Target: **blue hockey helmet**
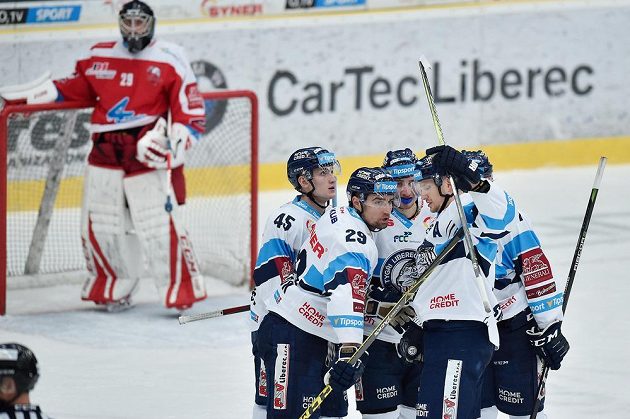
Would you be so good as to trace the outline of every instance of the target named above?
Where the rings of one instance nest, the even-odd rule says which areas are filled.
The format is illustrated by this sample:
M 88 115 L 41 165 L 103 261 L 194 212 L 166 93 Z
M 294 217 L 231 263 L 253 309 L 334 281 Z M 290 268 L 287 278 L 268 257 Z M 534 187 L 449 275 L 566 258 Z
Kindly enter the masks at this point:
M 379 167 L 374 168 L 360 167 L 353 172 L 350 177 L 347 186 L 347 194 L 348 200 L 351 206 L 352 197 L 357 196 L 363 203 L 370 194 L 389 195 L 397 196 L 397 184 L 391 175 L 383 169 Z
M 331 171 L 334 175 L 338 176 L 341 172 L 341 168 L 339 163 L 335 156 L 335 154 L 321 147 L 309 147 L 299 149 L 292 153 L 287 163 L 287 176 L 289 181 L 298 192 L 302 192 L 298 179 L 300 176 L 304 176 L 310 181 L 313 177 L 313 170 L 317 168 L 325 168 Z
M 29 391 L 33 389 L 39 377 L 38 365 L 36 357 L 30 349 L 20 344 L 14 343 L 0 344 L 0 378 L 7 376 L 13 378 L 18 395 Z
M 123 5 L 119 13 L 119 28 L 126 48 L 132 53 L 137 53 L 144 49 L 151 41 L 154 35 L 155 27 L 155 18 L 153 10 L 145 2 L 138 0 L 133 0 Z
M 414 175 L 414 182 L 419 182 L 423 180 L 431 179 L 435 181 L 436 186 L 440 187 L 442 183 L 442 178 L 433 162 L 433 155 L 427 155 L 417 161 L 416 166 L 416 171 Z
M 492 179 L 493 173 L 493 167 L 489 160 L 487 155 L 481 150 L 473 151 L 461 150 L 462 154 L 469 160 L 477 163 L 477 171 L 482 179 Z
M 382 168 L 389 172 L 394 179 L 414 176 L 416 168 L 417 157 L 410 148 L 406 148 L 404 149 L 392 150 L 388 151 L 382 164 Z

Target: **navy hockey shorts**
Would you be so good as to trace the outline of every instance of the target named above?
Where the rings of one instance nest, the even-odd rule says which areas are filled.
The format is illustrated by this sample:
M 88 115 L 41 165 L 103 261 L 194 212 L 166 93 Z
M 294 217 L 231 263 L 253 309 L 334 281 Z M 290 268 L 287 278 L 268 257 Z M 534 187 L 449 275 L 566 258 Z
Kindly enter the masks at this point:
M 296 327 L 275 313 L 271 312 L 263 319 L 258 332 L 258 349 L 265 365 L 267 386 L 267 419 L 278 418 L 294 419 L 299 417 L 324 387 L 323 378 L 327 369 L 325 365 L 327 350 L 327 341 L 304 331 Z M 315 418 L 322 416 L 347 416 L 348 412 L 347 396 L 345 392 L 333 392 L 324 401 L 321 407 L 310 417 Z
M 383 413 L 396 410 L 399 404 L 414 408 L 417 400 L 421 369 L 420 365 L 405 363 L 397 354 L 395 344 L 377 340 L 368 348 L 369 356 L 366 366 L 360 380 L 355 386 L 357 409 L 364 414 L 372 414 Z
M 259 352 L 257 339 L 258 331 L 251 332 L 252 346 L 252 353 L 254 357 L 255 388 L 255 396 L 254 398 L 255 404 L 262 406 L 266 406 L 267 402 L 267 386 L 266 371 Z
M 480 414 L 482 375 L 490 361 L 494 350 L 494 345 L 489 341 L 487 327 L 484 323 L 476 321 L 457 321 L 431 320 L 424 323 L 424 363 L 421 374 L 420 387 L 416 409 L 417 418 L 441 419 L 445 417 L 453 417 L 471 419 L 478 418 Z
M 537 392 L 538 380 L 538 359 L 526 333 L 527 329 L 536 325 L 529 307 L 512 318 L 498 322 L 500 341 L 500 349 L 494 353 L 491 363 L 485 371 L 482 401 L 482 407 L 496 406 L 499 411 L 513 416 L 527 416 L 531 414 Z M 540 406 L 539 411 L 543 411 L 544 399 Z

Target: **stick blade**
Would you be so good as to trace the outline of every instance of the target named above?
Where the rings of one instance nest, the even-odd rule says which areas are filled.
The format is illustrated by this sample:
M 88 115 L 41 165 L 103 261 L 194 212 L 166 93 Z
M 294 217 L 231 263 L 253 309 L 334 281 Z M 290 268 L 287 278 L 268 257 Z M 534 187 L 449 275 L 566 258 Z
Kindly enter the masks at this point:
M 432 69 L 430 62 L 425 55 L 421 55 L 419 58 L 418 63 L 421 69 L 425 70 L 426 72 L 426 69 Z

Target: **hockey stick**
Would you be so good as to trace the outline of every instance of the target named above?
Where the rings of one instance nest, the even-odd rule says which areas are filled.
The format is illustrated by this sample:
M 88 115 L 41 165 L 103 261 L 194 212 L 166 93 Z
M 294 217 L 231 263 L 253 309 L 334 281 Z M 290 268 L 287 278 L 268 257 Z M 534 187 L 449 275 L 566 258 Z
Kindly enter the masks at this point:
M 251 308 L 249 304 L 245 305 L 227 308 L 220 310 L 192 315 L 185 315 L 179 316 L 178 320 L 181 325 L 192 322 L 223 316 L 231 314 L 239 313 L 247 311 Z
M 403 294 L 401 298 L 366 338 L 353 355 L 347 362 L 354 365 L 390 322 L 407 303 L 413 299 L 420 286 L 425 282 L 430 275 L 435 269 L 457 245 L 463 236 L 463 230 L 460 228 L 450 240 L 446 246 L 408 290 Z M 320 407 L 323 402 L 333 390 L 329 383 L 324 388 L 313 400 L 308 407 L 298 419 L 308 419 Z
M 586 211 L 570 268 L 564 292 L 564 298 L 562 308 L 563 314 L 565 313 L 577 269 L 586 237 L 587 232 L 603 174 L 604 169 L 606 164 L 607 158 L 602 156 L 600 159 L 598 168 Z M 540 382 L 537 391 L 537 395 L 531 415 L 529 419 L 536 419 L 539 407 L 544 397 L 544 391 L 547 378 L 549 371 L 549 367 L 543 361 L 543 365 Z
M 469 251 L 472 264 L 475 275 L 476 285 L 480 294 L 484 308 L 486 313 L 492 313 L 492 307 L 490 307 L 489 299 L 483 281 L 480 268 L 474 248 L 461 201 L 457 187 L 452 176 L 449 176 L 450 182 L 457 191 L 453 194 L 464 233 L 465 244 Z M 426 95 L 429 107 L 438 139 L 440 145 L 446 145 L 440 122 L 438 116 L 433 96 L 429 84 L 423 61 L 427 61 L 425 57 L 421 57 L 419 61 L 419 66 Z
M 165 209 L 167 213 L 171 213 L 173 208 L 171 197 L 172 170 L 172 151 L 171 138 L 172 114 L 169 108 L 167 116 L 167 148 L 168 152 L 166 156 L 167 161 L 166 178 L 166 196 Z

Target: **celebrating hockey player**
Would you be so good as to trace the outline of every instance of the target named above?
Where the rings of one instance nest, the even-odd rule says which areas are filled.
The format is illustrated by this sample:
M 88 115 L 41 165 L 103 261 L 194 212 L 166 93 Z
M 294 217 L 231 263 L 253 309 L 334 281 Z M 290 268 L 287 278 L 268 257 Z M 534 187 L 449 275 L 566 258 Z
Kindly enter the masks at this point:
M 258 345 L 266 367 L 268 395 L 267 418 L 298 418 L 326 383 L 330 383 L 334 393 L 341 393 L 357 382 L 364 368 L 367 353 L 353 365 L 347 362 L 363 340 L 363 317 L 367 282 L 376 267 L 378 256 L 372 233 L 387 227 L 396 194 L 396 184 L 391 176 L 379 168 L 361 167 L 351 174 L 347 187 L 349 205 L 327 210 L 309 232 L 309 236 L 298 254 L 296 267 L 297 283 L 286 288 L 276 287 L 267 303 L 269 312 L 259 328 Z M 335 344 L 328 357 L 329 342 Z M 318 409 L 312 417 L 321 417 Z
M 281 206 L 270 214 L 267 220 L 254 272 L 255 288 L 252 292 L 250 315 L 251 319 L 253 352 L 254 356 L 256 392 L 253 419 L 263 419 L 267 417 L 267 379 L 265 370 L 256 344 L 259 326 L 267 313 L 265 301 L 272 297 L 271 292 L 286 287 L 294 280 L 296 259 L 302 245 L 308 239 L 310 231 L 336 195 L 336 184 L 341 168 L 334 154 L 320 147 L 308 147 L 297 150 L 289 157 L 287 165 L 287 177 L 292 186 L 300 193 L 292 201 Z M 326 399 L 322 410 L 326 416 L 345 416 L 347 412 L 347 402 L 339 401 L 335 406 L 335 399 Z M 341 412 L 331 412 L 336 406 L 341 406 Z
M 480 179 L 475 166 L 461 153 L 449 146 L 440 146 L 427 150 L 427 156 L 420 160 L 417 189 L 431 210 L 437 213 L 436 219 L 427 231 L 425 242 L 419 247 L 418 270 L 423 271 L 432 258 L 427 256 L 437 254 L 462 225 L 454 199 L 455 191 L 447 174 L 453 176 L 459 190 L 469 193 L 472 202 L 464 208 L 481 274 L 479 285 L 463 240 L 444 260 L 425 284 L 421 286 L 412 303 L 416 316 L 401 340 L 401 348 L 415 349 L 407 352 L 408 358 L 423 356 L 420 390 L 418 396 L 417 415 L 424 418 L 442 418 L 448 416 L 474 419 L 479 417 L 482 375 L 499 343 L 495 316 L 498 312 L 497 302 L 492 292 L 497 245 L 486 236 L 505 234 L 505 229 L 514 217 L 515 211 L 511 198 L 497 186 Z M 484 297 L 494 310 L 486 311 L 483 302 Z M 410 339 L 416 346 L 406 345 Z
M 82 242 L 89 274 L 82 291 L 82 299 L 107 306 L 113 310 L 127 306 L 147 263 L 167 308 L 185 309 L 206 298 L 205 285 L 187 233 L 183 225 L 180 207 L 185 201 L 183 166 L 187 152 L 201 137 L 205 120 L 204 102 L 198 91 L 194 73 L 180 46 L 154 39 L 155 17 L 151 8 L 142 1 L 133 0 L 122 7 L 118 16 L 122 40 L 98 43 L 92 47 L 88 56 L 77 61 L 74 75 L 57 81 L 48 80 L 24 90 L 14 87 L 4 96 L 10 99 L 26 99 L 28 103 L 51 101 L 79 101 L 93 103 L 94 109 L 91 120 L 93 147 L 89 155 L 85 177 L 82 218 Z
M 36 404 L 32 404 L 30 396 L 30 392 L 35 386 L 39 377 L 39 371 L 36 357 L 31 350 L 21 344 L 13 343 L 2 343 L 0 346 L 0 418 L 12 419 L 13 418 L 26 418 L 49 419 Z
M 529 418 L 537 395 L 539 367 L 537 354 L 553 369 L 558 369 L 563 358 L 570 346 L 561 331 L 563 293 L 554 280 L 549 261 L 544 253 L 527 217 L 517 208 L 516 216 L 508 228 L 510 232 L 497 240 L 498 248 L 494 292 L 503 314 L 502 320 L 497 323 L 501 343 L 485 372 L 482 400 L 482 419 L 496 419 L 499 411 L 509 415 L 511 419 Z M 477 169 L 482 179 L 493 180 L 493 168 L 483 151 L 470 152 L 462 150 L 463 154 L 478 165 Z M 538 418 L 545 418 L 542 402 Z
M 366 305 L 364 334 L 368 336 L 407 289 L 418 277 L 415 261 L 416 249 L 424 240 L 425 232 L 432 219 L 433 215 L 418 197 L 413 187 L 417 158 L 410 148 L 388 151 L 382 166 L 396 181 L 400 201 L 393 210 L 388 228 L 373 234 L 378 251 L 378 263 L 370 284 Z M 396 346 L 400 340 L 401 334 L 391 326 L 387 326 L 369 348 L 370 360 L 355 389 L 358 410 L 362 413 L 363 418 L 376 419 L 416 419 L 415 407 L 420 379 L 420 366 L 416 363 L 407 363 L 398 358 Z M 404 319 L 404 313 L 410 308 L 406 307 L 396 319 Z M 407 316 L 413 317 L 414 313 L 408 311 Z

